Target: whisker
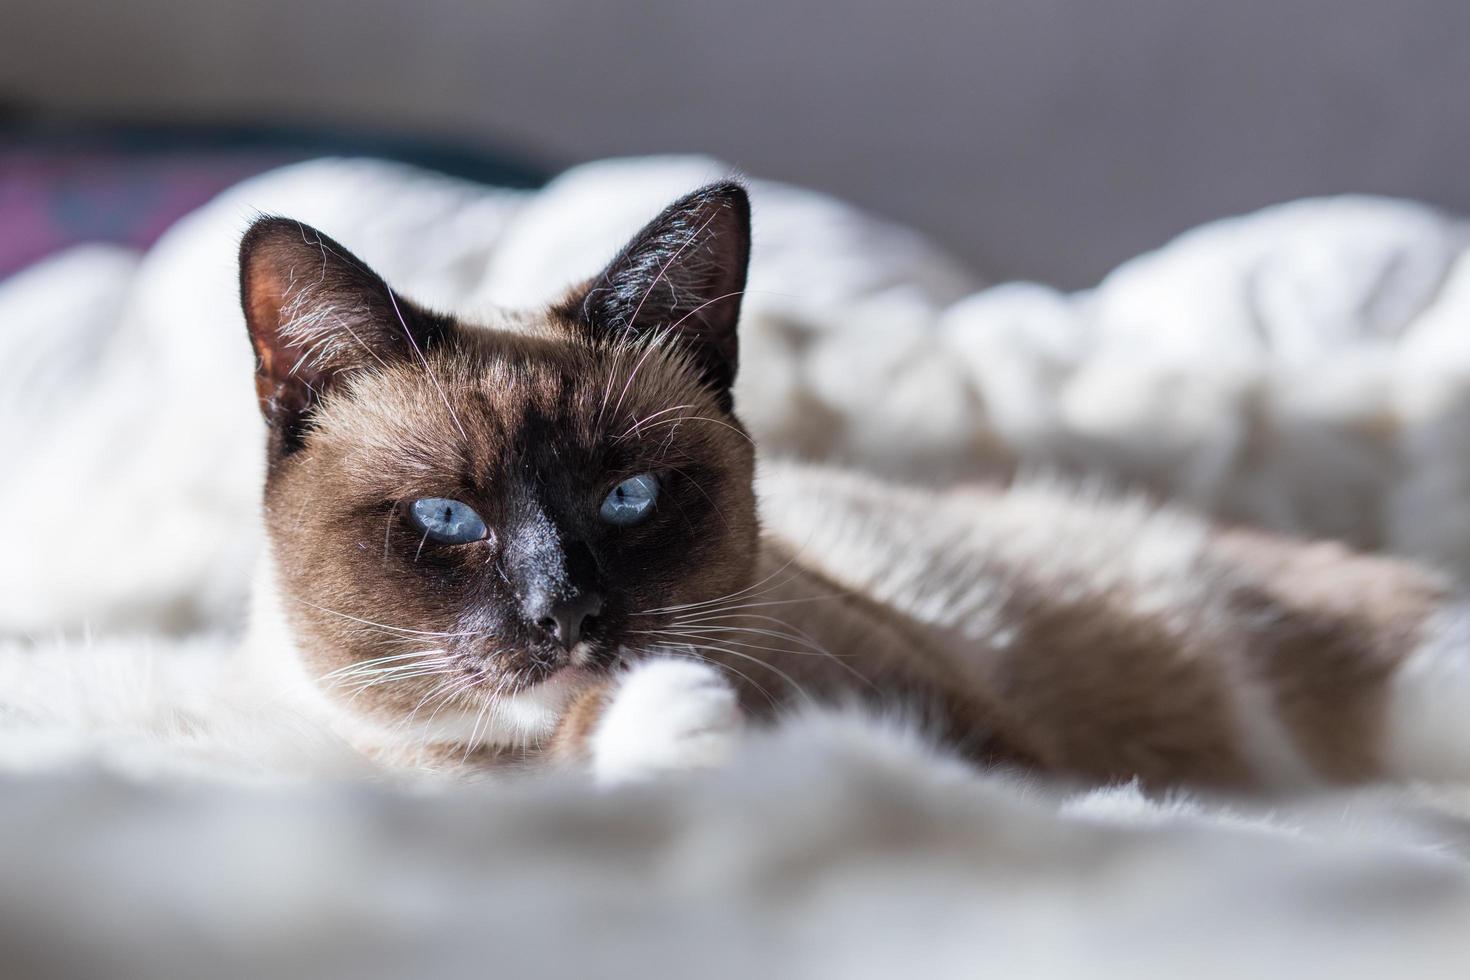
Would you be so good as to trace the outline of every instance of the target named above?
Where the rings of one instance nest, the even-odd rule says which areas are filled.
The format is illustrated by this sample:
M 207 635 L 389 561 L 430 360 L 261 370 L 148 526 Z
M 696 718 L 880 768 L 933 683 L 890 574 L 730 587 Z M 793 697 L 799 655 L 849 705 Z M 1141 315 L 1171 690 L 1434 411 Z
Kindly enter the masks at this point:
M 620 435 L 614 439 L 614 444 L 622 441 L 632 434 L 636 433 L 640 426 L 657 417 L 671 412 L 694 407 L 693 403 L 684 403 L 666 408 L 637 420 Z
M 354 616 L 293 596 L 292 600 L 321 611 L 360 624 L 384 630 L 416 636 L 426 636 L 444 638 L 466 637 L 478 635 L 472 631 L 454 633 L 450 632 L 418 630 L 384 624 Z
M 722 426 L 734 432 L 755 447 L 753 439 L 744 431 L 738 427 L 722 420 L 702 415 L 684 415 L 671 419 L 664 419 L 650 424 L 648 428 L 655 428 L 662 425 L 678 423 L 684 421 L 703 421 Z
M 399 682 L 423 677 L 442 676 L 450 674 L 453 670 L 442 666 L 432 667 L 409 673 L 371 678 L 353 688 L 346 704 L 350 705 L 360 696 L 369 689 L 382 686 L 390 682 Z
M 748 684 L 764 697 L 775 711 L 780 709 L 780 702 L 771 694 L 769 690 L 742 671 L 732 665 L 706 657 L 698 653 L 697 648 L 687 643 L 676 644 L 685 648 L 689 653 L 682 654 L 675 652 L 672 645 L 660 649 L 663 655 L 705 664 L 734 675 Z
M 809 638 L 795 634 L 750 627 L 708 626 L 701 628 L 674 628 L 666 631 L 671 635 L 708 639 L 712 638 L 720 643 L 732 643 L 749 649 L 785 653 L 797 656 L 813 656 L 827 658 L 862 683 L 875 690 L 879 687 L 873 680 L 855 668 L 843 657 L 828 650 Z M 733 639 L 715 634 L 749 633 L 792 641 L 809 648 L 804 650 L 785 647 L 777 647 Z
M 731 529 L 731 525 L 721 509 L 699 483 L 685 473 L 682 469 L 669 465 L 667 469 L 680 475 L 698 490 L 719 516 L 721 520 L 725 525 L 727 530 Z
M 770 623 L 790 631 L 781 635 L 794 640 L 798 639 L 811 649 L 818 650 L 832 656 L 838 656 L 829 651 L 807 632 L 777 617 L 756 613 L 718 613 L 716 614 L 703 614 L 687 618 L 675 617 L 673 625 L 684 626 L 702 626 L 702 628 L 722 628 L 702 625 L 718 620 L 757 620 Z M 760 631 L 759 627 L 723 627 L 727 628 L 738 628 L 748 631 Z
M 339 686 L 355 683 L 365 686 L 373 686 L 391 681 L 396 681 L 433 673 L 447 673 L 447 668 L 453 665 L 448 661 L 438 658 L 430 660 L 418 661 L 406 664 L 376 669 L 360 675 L 348 675 L 337 679 Z
M 345 680 L 360 678 L 398 679 L 407 676 L 413 676 L 420 671 L 451 666 L 452 662 L 446 658 L 434 657 L 408 663 L 377 668 L 354 675 L 346 675 Z
M 441 683 L 433 687 L 419 700 L 411 711 L 393 727 L 392 732 L 395 737 L 413 722 L 419 711 L 433 699 L 443 696 L 450 686 Z
M 845 598 L 851 597 L 854 593 L 850 592 L 839 592 L 830 594 L 760 601 L 716 607 L 714 611 L 720 613 L 743 609 L 767 607 Z M 700 618 L 691 618 L 683 621 L 690 622 L 700 622 Z
M 702 651 L 707 650 L 714 651 L 739 658 L 750 662 L 773 672 L 788 684 L 805 700 L 810 703 L 814 700 L 798 682 L 783 670 L 768 662 L 743 652 L 711 643 L 704 642 L 690 645 Z
M 420 749 L 426 747 L 431 736 L 433 723 L 440 713 L 459 696 L 479 685 L 483 679 L 482 675 L 472 675 L 448 686 L 424 723 L 420 736 Z M 484 693 L 487 701 L 500 696 L 504 690 L 503 681 L 498 680 Z M 478 713 L 474 727 L 478 728 L 479 718 Z M 469 758 L 467 752 L 463 759 Z
M 672 627 L 662 630 L 629 632 L 665 635 L 693 636 L 700 637 L 723 633 L 750 633 L 777 639 L 785 639 L 799 642 L 800 638 L 791 634 L 755 628 L 744 628 L 728 626 L 711 626 L 700 628 L 688 628 Z M 751 648 L 787 653 L 800 656 L 820 656 L 838 659 L 836 655 L 822 649 L 793 649 L 782 647 L 764 646 L 747 642 L 740 643 Z M 720 642 L 732 642 L 726 640 Z
M 603 397 L 594 426 L 595 431 L 601 431 L 606 410 L 612 387 L 618 375 L 618 370 L 625 352 L 630 346 L 625 343 L 614 346 L 612 362 L 608 370 L 607 381 L 604 387 Z
M 633 615 L 649 615 L 687 610 L 713 605 L 743 596 L 759 588 L 779 575 L 796 562 L 798 555 L 794 555 L 777 569 L 762 579 L 746 587 L 716 598 L 694 602 L 653 608 L 636 613 Z M 782 582 L 770 587 L 774 589 L 785 582 Z
M 704 661 L 716 666 L 730 666 L 703 656 L 703 651 L 713 651 L 748 661 L 777 675 L 804 699 L 809 702 L 813 700 L 803 687 L 789 674 L 773 664 L 737 650 L 733 650 L 718 644 L 706 642 L 692 643 L 685 639 L 680 639 L 675 645 L 681 646 L 692 652 L 699 652 Z M 754 681 L 747 677 L 746 679 L 756 686 Z M 772 703 L 776 703 L 773 698 Z
M 687 319 L 709 306 L 721 301 L 743 294 L 746 290 L 742 289 L 726 293 L 715 297 L 695 307 L 685 314 L 672 324 L 673 328 L 677 328 Z
M 467 433 L 454 410 L 445 392 L 431 368 L 426 357 L 408 327 L 399 307 L 395 296 L 392 290 L 388 289 L 387 294 L 395 314 L 413 350 L 423 365 L 428 378 L 435 388 L 466 444 L 470 441 Z
M 428 745 L 433 732 L 433 724 L 439 713 L 457 697 L 476 683 L 476 678 L 471 675 L 450 683 L 441 683 L 421 700 L 409 714 L 395 729 L 395 734 L 413 723 L 420 710 L 433 703 L 434 708 L 420 730 L 418 748 L 421 753 Z
M 717 211 L 711 214 L 702 225 L 690 233 L 686 239 L 662 267 L 648 286 L 629 320 L 627 325 L 630 330 L 636 325 L 637 317 L 653 290 L 684 251 L 705 231 L 718 215 Z
M 358 661 L 324 674 L 317 678 L 319 681 L 326 680 L 343 675 L 369 670 L 380 665 L 416 658 L 443 654 L 444 650 L 434 649 L 381 657 L 363 661 Z
M 657 331 L 648 338 L 642 342 L 644 349 L 642 354 L 627 377 L 624 387 L 612 411 L 612 415 L 615 419 L 629 391 L 641 368 L 648 358 L 672 333 L 671 328 L 665 327 Z

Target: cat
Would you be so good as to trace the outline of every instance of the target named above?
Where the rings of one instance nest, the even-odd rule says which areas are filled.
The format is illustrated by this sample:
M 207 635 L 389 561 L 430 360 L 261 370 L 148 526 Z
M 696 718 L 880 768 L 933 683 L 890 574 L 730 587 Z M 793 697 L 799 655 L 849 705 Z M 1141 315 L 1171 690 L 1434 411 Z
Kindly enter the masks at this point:
M 322 232 L 282 217 L 259 218 L 240 243 L 241 294 L 268 436 L 264 510 L 269 542 L 255 602 L 255 646 L 275 652 L 356 745 L 385 764 L 477 772 L 572 767 L 609 783 L 720 764 L 748 726 L 805 704 L 853 701 L 898 707 L 975 762 L 1099 783 L 1276 790 L 1384 778 L 1461 778 L 1470 774 L 1470 615 L 1452 582 L 1408 562 L 1211 522 L 1180 509 L 1038 482 L 928 490 L 819 466 L 761 461 L 734 407 L 738 323 L 751 241 L 749 200 L 739 184 L 725 181 L 688 194 L 651 221 L 595 276 L 547 307 L 469 323 L 419 307 Z

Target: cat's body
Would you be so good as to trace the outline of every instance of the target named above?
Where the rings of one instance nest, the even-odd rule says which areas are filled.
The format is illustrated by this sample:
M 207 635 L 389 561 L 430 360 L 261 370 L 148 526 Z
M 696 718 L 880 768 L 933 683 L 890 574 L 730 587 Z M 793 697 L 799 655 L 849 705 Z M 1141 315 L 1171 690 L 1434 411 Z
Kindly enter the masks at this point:
M 1051 483 L 932 492 L 897 489 L 861 475 L 789 467 L 764 480 L 763 516 L 777 556 L 790 554 L 848 594 L 868 597 L 858 608 L 799 602 L 771 610 L 793 627 L 847 652 L 852 667 L 891 675 L 918 653 L 928 658 L 984 712 L 960 727 L 994 732 L 1002 758 L 1007 747 L 1046 769 L 1103 781 L 1139 777 L 1156 785 L 1288 786 L 1376 777 L 1390 765 L 1387 740 L 1395 669 L 1441 627 L 1433 618 L 1450 594 L 1438 579 L 1405 563 L 1351 554 L 1346 548 L 1215 527 L 1194 515 L 1103 493 L 1082 493 Z
M 364 749 L 398 764 L 492 768 L 577 764 L 611 780 L 716 763 L 747 723 L 809 700 L 865 700 L 904 708 L 968 756 L 1099 781 L 1141 778 L 1152 785 L 1295 786 L 1382 776 L 1469 776 L 1470 636 L 1447 585 L 1412 565 L 1210 524 L 1170 509 L 1038 485 L 931 493 L 856 474 L 788 464 L 768 466 L 753 493 L 754 449 L 729 409 L 747 242 L 744 194 L 726 184 L 690 195 L 654 222 L 594 281 L 548 311 L 470 328 L 414 308 L 332 242 L 292 222 L 261 221 L 242 246 L 244 301 L 260 364 L 257 385 L 272 437 L 265 505 L 273 552 L 259 607 L 259 645 L 284 652 Z
M 896 487 L 863 475 L 801 465 L 768 466 L 759 482 L 765 535 L 757 576 L 748 591 L 680 613 L 662 641 L 694 645 L 676 652 L 719 663 L 740 691 L 743 713 L 759 717 L 810 697 L 906 706 L 932 731 L 981 762 L 1012 763 L 1102 783 L 1139 777 L 1148 784 L 1287 789 L 1382 778 L 1470 776 L 1470 759 L 1455 751 L 1455 734 L 1470 734 L 1470 718 L 1454 725 L 1453 712 L 1465 706 L 1470 632 L 1453 612 L 1457 600 L 1441 580 L 1407 563 L 1354 554 L 1344 547 L 1213 526 L 1192 514 L 1106 494 L 1080 494 L 1056 483 L 933 491 Z M 1442 705 L 1437 755 L 1406 744 L 1422 726 L 1413 711 L 1427 701 Z M 1451 676 L 1414 676 L 1432 659 L 1446 663 Z M 615 760 L 593 760 L 604 769 L 637 768 Z

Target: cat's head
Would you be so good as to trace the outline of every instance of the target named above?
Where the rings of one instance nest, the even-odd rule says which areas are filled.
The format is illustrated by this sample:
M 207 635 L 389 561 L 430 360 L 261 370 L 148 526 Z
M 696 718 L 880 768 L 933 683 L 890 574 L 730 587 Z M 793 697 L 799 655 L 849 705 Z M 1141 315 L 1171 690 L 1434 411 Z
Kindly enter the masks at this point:
M 548 308 L 472 325 L 424 309 L 394 291 L 361 261 L 317 230 L 284 218 L 262 218 L 247 233 L 241 245 L 242 301 L 257 361 L 256 387 L 269 435 L 265 512 L 281 607 L 307 668 L 328 694 L 381 722 L 478 713 L 492 702 L 502 717 L 520 711 L 532 733 L 572 690 L 641 648 L 673 607 L 724 596 L 748 584 L 757 548 L 752 445 L 731 407 L 737 360 L 736 330 L 749 250 L 749 202 L 740 186 L 724 182 L 679 199 L 633 238 L 602 273 Z

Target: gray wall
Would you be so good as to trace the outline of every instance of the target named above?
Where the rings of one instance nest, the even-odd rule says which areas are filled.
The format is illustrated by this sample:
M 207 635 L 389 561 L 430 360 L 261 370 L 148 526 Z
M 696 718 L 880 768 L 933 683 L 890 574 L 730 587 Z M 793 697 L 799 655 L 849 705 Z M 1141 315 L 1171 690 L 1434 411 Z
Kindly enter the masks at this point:
M 172 117 L 258 117 L 378 124 L 509 141 L 558 164 L 608 154 L 699 150 L 725 157 L 752 172 L 824 188 L 926 229 L 992 275 L 1038 277 L 1069 285 L 1088 284 L 1115 263 L 1199 221 L 1300 195 L 1359 190 L 1411 195 L 1470 212 L 1470 2 L 1459 0 L 1283 0 L 1277 3 L 1183 0 L 950 0 L 926 3 L 803 4 L 787 0 L 712 3 L 660 0 L 631 4 L 570 0 L 460 0 L 213 3 L 208 0 L 0 0 L 0 97 L 62 109 Z

